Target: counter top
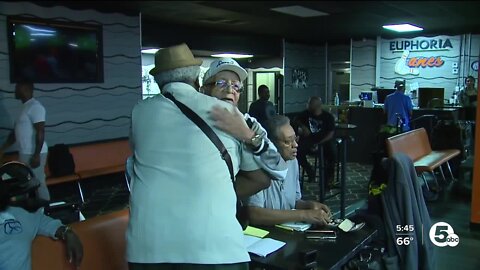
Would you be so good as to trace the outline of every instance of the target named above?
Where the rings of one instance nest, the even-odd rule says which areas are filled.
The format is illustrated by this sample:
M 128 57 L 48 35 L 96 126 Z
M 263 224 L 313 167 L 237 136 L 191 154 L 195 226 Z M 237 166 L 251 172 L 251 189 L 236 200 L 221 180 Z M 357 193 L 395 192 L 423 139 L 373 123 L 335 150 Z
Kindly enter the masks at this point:
M 424 108 L 414 107 L 413 110 L 417 110 L 420 111 L 424 110 L 433 111 L 431 110 L 440 111 L 455 111 L 459 110 L 463 108 L 462 106 L 443 106 L 445 107 L 431 108 Z M 383 105 L 375 105 L 375 107 L 371 107 L 353 106 L 342 106 L 339 108 L 343 109 L 347 108 L 350 109 L 354 108 L 359 109 L 372 109 L 383 110 Z M 330 106 L 327 108 L 335 108 L 331 106 Z
M 383 108 L 383 106 L 385 105 L 376 103 L 375 105 L 374 103 L 374 107 L 362 107 L 364 106 L 349 104 L 351 105 L 346 104 L 342 104 L 337 106 L 333 105 L 329 105 L 327 104 L 321 105 L 325 108 L 338 108 L 342 109 L 355 107 L 353 108 L 364 108 L 368 109 L 375 108 Z M 447 109 L 445 108 L 454 109 L 459 109 L 464 108 L 463 106 L 455 105 L 449 105 L 447 104 L 442 107 L 436 108 L 439 109 Z M 423 108 L 426 109 L 435 109 L 433 108 Z
M 423 111 L 456 111 L 461 109 L 463 107 L 449 107 L 433 108 L 422 108 L 414 107 L 413 111 L 414 110 Z

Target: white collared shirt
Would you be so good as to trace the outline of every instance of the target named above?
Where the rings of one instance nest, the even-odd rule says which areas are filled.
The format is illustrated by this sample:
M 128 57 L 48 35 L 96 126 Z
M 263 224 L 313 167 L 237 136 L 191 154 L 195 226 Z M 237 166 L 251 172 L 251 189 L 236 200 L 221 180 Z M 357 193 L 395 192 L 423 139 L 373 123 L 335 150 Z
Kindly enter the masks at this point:
M 41 122 L 45 122 L 46 117 L 46 113 L 45 109 L 40 102 L 33 98 L 24 103 L 22 109 L 15 122 L 15 136 L 18 147 L 19 153 L 29 155 L 34 154 L 36 143 L 35 141 L 36 133 L 34 126 L 34 124 Z M 48 153 L 48 148 L 46 142 L 44 141 L 42 148 L 40 153 Z
M 286 176 L 284 179 L 276 181 L 271 181 L 271 184 L 269 188 L 262 190 L 248 198 L 247 205 L 256 207 L 279 210 L 290 210 L 295 209 L 296 202 L 302 198 L 301 190 L 299 180 L 299 167 L 297 159 L 287 160 L 288 171 Z
M 132 112 L 131 140 L 134 156 L 130 203 L 130 219 L 126 235 L 127 239 L 127 261 L 135 263 L 182 263 L 205 264 L 228 264 L 250 261 L 249 256 L 244 245 L 242 229 L 235 217 L 236 209 L 236 197 L 226 163 L 220 157 L 219 151 L 203 132 L 181 112 L 173 102 L 162 95 L 158 95 L 142 101 L 135 106 Z M 163 92 L 169 92 L 203 118 L 215 131 L 231 155 L 235 174 L 241 169 L 247 171 L 259 169 L 251 153 L 242 150 L 241 143 L 225 133 L 213 127 L 213 122 L 208 116 L 208 112 L 214 104 L 232 110 L 232 105 L 214 98 L 198 93 L 192 86 L 182 83 L 170 83 L 163 87 Z

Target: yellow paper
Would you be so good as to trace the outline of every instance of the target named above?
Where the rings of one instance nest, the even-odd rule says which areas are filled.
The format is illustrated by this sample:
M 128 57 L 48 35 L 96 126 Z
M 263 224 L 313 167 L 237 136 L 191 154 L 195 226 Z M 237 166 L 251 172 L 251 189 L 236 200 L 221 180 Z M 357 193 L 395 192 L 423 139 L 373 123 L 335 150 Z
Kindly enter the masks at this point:
M 269 234 L 269 232 L 268 231 L 257 228 L 250 226 L 246 226 L 248 227 L 244 230 L 244 234 L 247 235 L 253 236 L 257 237 L 262 238 Z

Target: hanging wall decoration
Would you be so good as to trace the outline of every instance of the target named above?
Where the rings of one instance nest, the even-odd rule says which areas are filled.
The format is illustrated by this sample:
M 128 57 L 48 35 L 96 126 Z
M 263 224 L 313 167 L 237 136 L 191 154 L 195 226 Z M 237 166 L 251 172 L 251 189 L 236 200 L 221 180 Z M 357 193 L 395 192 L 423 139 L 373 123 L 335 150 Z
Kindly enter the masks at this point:
M 308 75 L 307 70 L 303 69 L 293 69 L 292 78 L 293 86 L 296 88 L 307 88 Z

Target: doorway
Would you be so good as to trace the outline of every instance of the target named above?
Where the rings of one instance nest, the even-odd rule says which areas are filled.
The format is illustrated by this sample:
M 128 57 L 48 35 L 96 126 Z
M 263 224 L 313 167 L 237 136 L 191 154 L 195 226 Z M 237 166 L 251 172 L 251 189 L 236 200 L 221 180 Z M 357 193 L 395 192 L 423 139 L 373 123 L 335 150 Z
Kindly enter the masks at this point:
M 249 107 L 252 101 L 258 100 L 258 95 L 257 90 L 260 85 L 266 85 L 268 88 L 270 93 L 270 97 L 269 101 L 273 103 L 275 107 L 276 112 L 280 114 L 283 109 L 281 104 L 283 104 L 282 99 L 282 94 L 281 96 L 282 91 L 283 77 L 279 71 L 253 71 L 253 90 L 251 102 L 249 102 Z
M 329 88 L 328 95 L 327 99 L 329 104 L 334 104 L 333 100 L 337 92 L 339 95 L 340 103 L 350 100 L 350 61 L 345 61 L 343 62 L 329 62 Z

